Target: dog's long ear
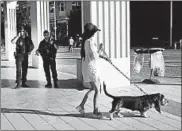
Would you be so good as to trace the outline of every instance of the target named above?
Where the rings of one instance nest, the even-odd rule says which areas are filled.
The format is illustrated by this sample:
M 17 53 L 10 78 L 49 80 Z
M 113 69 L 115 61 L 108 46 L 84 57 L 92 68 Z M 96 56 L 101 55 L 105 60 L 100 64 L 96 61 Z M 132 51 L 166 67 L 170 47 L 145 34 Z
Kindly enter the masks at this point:
M 160 108 L 161 106 L 160 98 L 162 96 L 160 94 L 156 94 L 156 96 L 154 96 L 154 102 L 155 108 L 160 114 L 161 112 Z
M 154 102 L 155 108 L 160 114 L 161 112 L 161 107 L 160 96 L 162 95 L 158 94 L 155 96 L 154 97 Z

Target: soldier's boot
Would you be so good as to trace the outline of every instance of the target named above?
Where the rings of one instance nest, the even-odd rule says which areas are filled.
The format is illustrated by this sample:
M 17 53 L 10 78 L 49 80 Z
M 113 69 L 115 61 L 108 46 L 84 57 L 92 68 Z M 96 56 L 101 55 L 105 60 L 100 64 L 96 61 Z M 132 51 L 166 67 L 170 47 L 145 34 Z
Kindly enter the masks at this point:
M 50 82 L 46 82 L 48 83 L 44 86 L 47 88 L 52 88 L 52 83 Z
M 22 85 L 20 86 L 25 87 L 30 87 L 25 83 L 27 82 L 22 82 Z
M 18 84 L 14 87 L 12 88 L 15 89 L 22 87 L 21 86 L 21 84 L 20 83 L 16 83 Z
M 54 88 L 58 88 L 59 86 L 58 85 L 58 81 L 54 81 Z

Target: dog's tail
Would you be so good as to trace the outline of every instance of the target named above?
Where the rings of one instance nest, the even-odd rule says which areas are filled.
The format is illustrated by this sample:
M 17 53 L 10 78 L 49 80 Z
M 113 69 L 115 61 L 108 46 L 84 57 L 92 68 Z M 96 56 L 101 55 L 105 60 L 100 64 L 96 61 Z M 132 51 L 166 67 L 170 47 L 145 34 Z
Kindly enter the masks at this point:
M 106 85 L 104 81 L 103 83 L 103 86 L 104 92 L 108 97 L 115 98 L 115 97 L 108 93 L 106 89 Z

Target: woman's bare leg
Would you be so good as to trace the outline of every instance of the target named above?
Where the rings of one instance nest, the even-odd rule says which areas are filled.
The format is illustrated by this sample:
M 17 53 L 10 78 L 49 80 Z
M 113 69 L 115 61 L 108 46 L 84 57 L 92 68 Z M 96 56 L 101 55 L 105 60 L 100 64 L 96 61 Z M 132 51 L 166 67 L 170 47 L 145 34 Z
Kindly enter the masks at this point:
M 99 92 L 99 86 L 100 88 L 99 83 L 95 82 L 90 82 L 91 85 L 95 92 L 94 95 L 93 101 L 94 113 L 97 113 L 98 111 L 98 106 Z
M 93 90 L 94 89 L 90 89 L 85 95 L 80 105 L 80 106 L 84 107 L 85 104 L 87 100 L 89 95 L 90 95 Z
M 91 88 L 85 95 L 82 101 L 78 107 L 76 108 L 80 113 L 84 113 L 84 106 L 87 100 L 89 95 L 90 95 L 93 90 L 93 88 Z

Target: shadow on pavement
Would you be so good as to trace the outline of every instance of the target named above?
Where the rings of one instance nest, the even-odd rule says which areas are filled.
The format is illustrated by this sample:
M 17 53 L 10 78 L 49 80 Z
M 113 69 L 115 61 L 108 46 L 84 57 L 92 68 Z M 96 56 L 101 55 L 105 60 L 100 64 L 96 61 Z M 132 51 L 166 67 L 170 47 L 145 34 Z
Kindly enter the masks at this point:
M 2 65 L 4 66 L 1 66 L 1 68 L 16 68 L 16 66 L 15 65 L 9 66 L 11 65 L 6 66 Z M 28 66 L 28 68 L 33 69 L 38 69 L 32 66 Z
M 69 79 L 67 80 L 60 80 L 58 81 L 59 87 L 58 89 L 72 89 L 83 90 L 88 88 L 85 88 L 82 84 L 82 82 L 76 79 Z
M 166 76 L 163 78 L 181 78 L 181 76 Z
M 82 82 L 76 79 L 69 79 L 67 80 L 59 80 L 58 82 L 59 86 L 60 87 L 55 89 L 72 89 L 81 90 L 88 89 L 86 88 L 82 85 Z M 27 88 L 46 88 L 44 87 L 46 83 L 45 81 L 35 80 L 28 80 L 27 83 L 30 86 Z M 1 79 L 1 88 L 11 88 L 15 86 L 16 86 L 15 80 L 9 79 Z M 53 87 L 54 89 L 54 86 Z
M 55 114 L 47 112 L 37 110 L 23 109 L 15 109 L 5 108 L 1 108 L 1 113 L 20 113 L 33 114 L 45 115 L 58 116 L 59 116 L 59 114 Z
M 15 86 L 16 86 L 15 78 L 14 80 L 12 79 L 1 79 L 1 88 L 11 88 Z M 42 84 L 43 86 L 44 84 L 44 82 L 43 81 L 33 80 L 28 80 L 27 84 L 31 87 L 28 88 L 40 88 Z
M 78 113 L 62 114 L 56 114 L 51 112 L 45 111 L 36 110 L 24 109 L 15 109 L 5 108 L 1 108 L 1 113 L 21 113 L 32 114 L 43 115 L 56 116 L 60 117 L 59 116 L 76 117 L 84 118 L 93 119 L 99 119 L 91 112 L 84 113 L 86 114 L 84 115 L 79 113 L 77 114 Z M 123 119 L 125 117 L 139 117 L 143 118 L 145 117 L 141 117 L 140 114 L 136 113 L 122 112 L 121 114 L 123 115 Z M 110 120 L 109 115 L 109 113 L 107 112 L 102 112 L 103 116 L 103 118 L 101 119 Z M 114 118 L 118 118 L 118 116 L 116 115 L 114 115 Z
M 68 60 L 66 59 L 75 60 L 80 58 L 78 57 L 69 57 L 71 58 L 67 57 L 58 57 L 55 59 L 63 59 Z
M 181 85 L 181 84 L 167 83 L 146 83 L 149 85 Z M 141 81 L 135 81 L 137 82 L 132 81 L 131 84 L 145 84 L 145 85 L 147 84 Z

